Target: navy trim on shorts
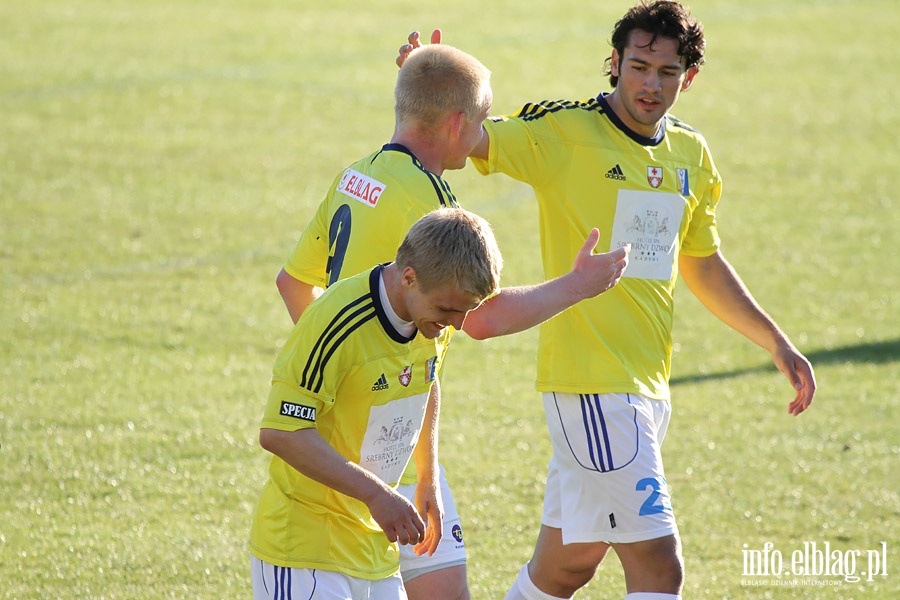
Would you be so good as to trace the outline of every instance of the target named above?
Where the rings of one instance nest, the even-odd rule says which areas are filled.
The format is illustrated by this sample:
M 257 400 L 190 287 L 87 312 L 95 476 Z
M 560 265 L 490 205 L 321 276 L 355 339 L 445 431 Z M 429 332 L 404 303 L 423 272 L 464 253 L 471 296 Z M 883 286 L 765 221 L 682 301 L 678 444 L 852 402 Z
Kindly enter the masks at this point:
M 581 405 L 587 444 L 594 467 L 601 472 L 606 472 L 615 470 L 606 422 L 597 394 L 588 395 L 580 394 Z M 604 461 L 604 449 L 606 458 Z

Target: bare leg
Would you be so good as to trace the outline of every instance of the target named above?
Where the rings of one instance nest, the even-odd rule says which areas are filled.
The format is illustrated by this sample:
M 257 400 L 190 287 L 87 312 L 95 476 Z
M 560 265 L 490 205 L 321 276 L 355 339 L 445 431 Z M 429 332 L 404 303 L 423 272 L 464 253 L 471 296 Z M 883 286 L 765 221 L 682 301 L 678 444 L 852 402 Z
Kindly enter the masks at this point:
M 626 580 L 626 588 L 628 592 L 658 592 L 672 594 L 680 594 L 684 576 L 680 542 L 676 534 L 636 543 L 614 545 L 614 549 L 623 566 Z
M 459 565 L 426 573 L 404 583 L 409 600 L 469 600 L 470 598 L 467 582 L 466 565 Z
M 563 545 L 561 530 L 543 525 L 542 524 L 533 556 L 529 564 L 529 574 L 535 586 L 545 593 L 562 598 L 568 598 L 591 580 L 610 547 L 609 545 L 601 542 Z
M 610 546 L 601 542 L 563 545 L 561 530 L 542 525 L 532 560 L 529 564 L 529 574 L 535 586 L 545 593 L 562 598 L 568 598 L 592 579 Z M 615 544 L 614 549 L 622 564 L 625 575 L 627 592 L 659 592 L 679 595 L 683 581 L 683 567 L 678 536 L 671 535 L 660 538 L 628 544 Z

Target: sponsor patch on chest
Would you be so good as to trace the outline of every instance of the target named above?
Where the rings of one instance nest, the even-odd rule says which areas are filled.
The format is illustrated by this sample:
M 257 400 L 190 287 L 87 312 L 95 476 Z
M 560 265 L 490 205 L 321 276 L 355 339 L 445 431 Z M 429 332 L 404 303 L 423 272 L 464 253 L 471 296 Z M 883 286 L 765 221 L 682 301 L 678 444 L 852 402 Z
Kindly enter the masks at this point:
M 374 208 L 377 204 L 386 186 L 381 182 L 355 170 L 347 168 L 342 176 L 336 188 L 338 192 L 355 199 L 368 206 Z

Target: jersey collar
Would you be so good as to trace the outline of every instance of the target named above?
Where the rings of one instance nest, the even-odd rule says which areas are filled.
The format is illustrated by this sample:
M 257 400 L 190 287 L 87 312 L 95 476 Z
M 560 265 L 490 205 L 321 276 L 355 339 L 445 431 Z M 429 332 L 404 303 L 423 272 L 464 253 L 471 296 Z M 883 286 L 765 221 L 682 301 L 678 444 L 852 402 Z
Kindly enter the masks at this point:
M 403 153 L 408 155 L 412 158 L 417 161 L 418 160 L 412 152 L 404 145 L 399 143 L 395 143 L 391 142 L 383 145 L 382 147 L 382 151 L 393 151 Z
M 392 142 L 383 145 L 381 151 L 393 151 L 408 155 L 412 160 L 413 164 L 423 171 L 427 171 L 421 162 L 413 153 L 409 148 L 402 144 Z
M 370 273 L 369 280 L 370 292 L 378 319 L 383 329 L 392 340 L 399 343 L 408 343 L 414 340 L 418 334 L 418 330 L 414 329 L 408 338 L 399 332 L 390 321 L 385 308 L 381 300 L 379 288 L 382 277 L 382 271 L 385 266 L 391 263 L 385 263 L 374 267 Z
M 625 125 L 611 108 L 607 99 L 609 92 L 603 92 L 595 98 L 602 108 L 602 111 L 616 127 L 637 143 L 643 146 L 657 146 L 662 142 L 665 136 L 665 126 L 666 118 L 664 117 L 663 121 L 657 133 L 654 137 L 648 137 L 640 135 Z

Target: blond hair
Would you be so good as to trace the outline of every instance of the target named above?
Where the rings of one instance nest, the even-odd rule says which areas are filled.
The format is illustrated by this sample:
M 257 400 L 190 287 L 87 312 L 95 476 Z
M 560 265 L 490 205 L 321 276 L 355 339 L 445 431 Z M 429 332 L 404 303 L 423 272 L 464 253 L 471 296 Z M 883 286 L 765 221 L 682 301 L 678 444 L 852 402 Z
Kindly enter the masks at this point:
M 411 267 L 415 270 L 422 289 L 427 292 L 444 285 L 453 285 L 465 292 L 483 300 L 496 292 L 499 286 L 502 257 L 490 225 L 482 218 L 461 208 L 443 208 L 428 213 L 412 226 L 398 250 L 395 261 L 400 269 Z
M 398 125 L 414 125 L 427 130 L 439 123 L 447 114 L 463 112 L 470 121 L 479 121 L 489 109 L 493 99 L 489 81 L 491 72 L 474 57 L 454 47 L 442 44 L 431 44 L 413 50 L 400 68 L 395 88 L 395 118 Z

